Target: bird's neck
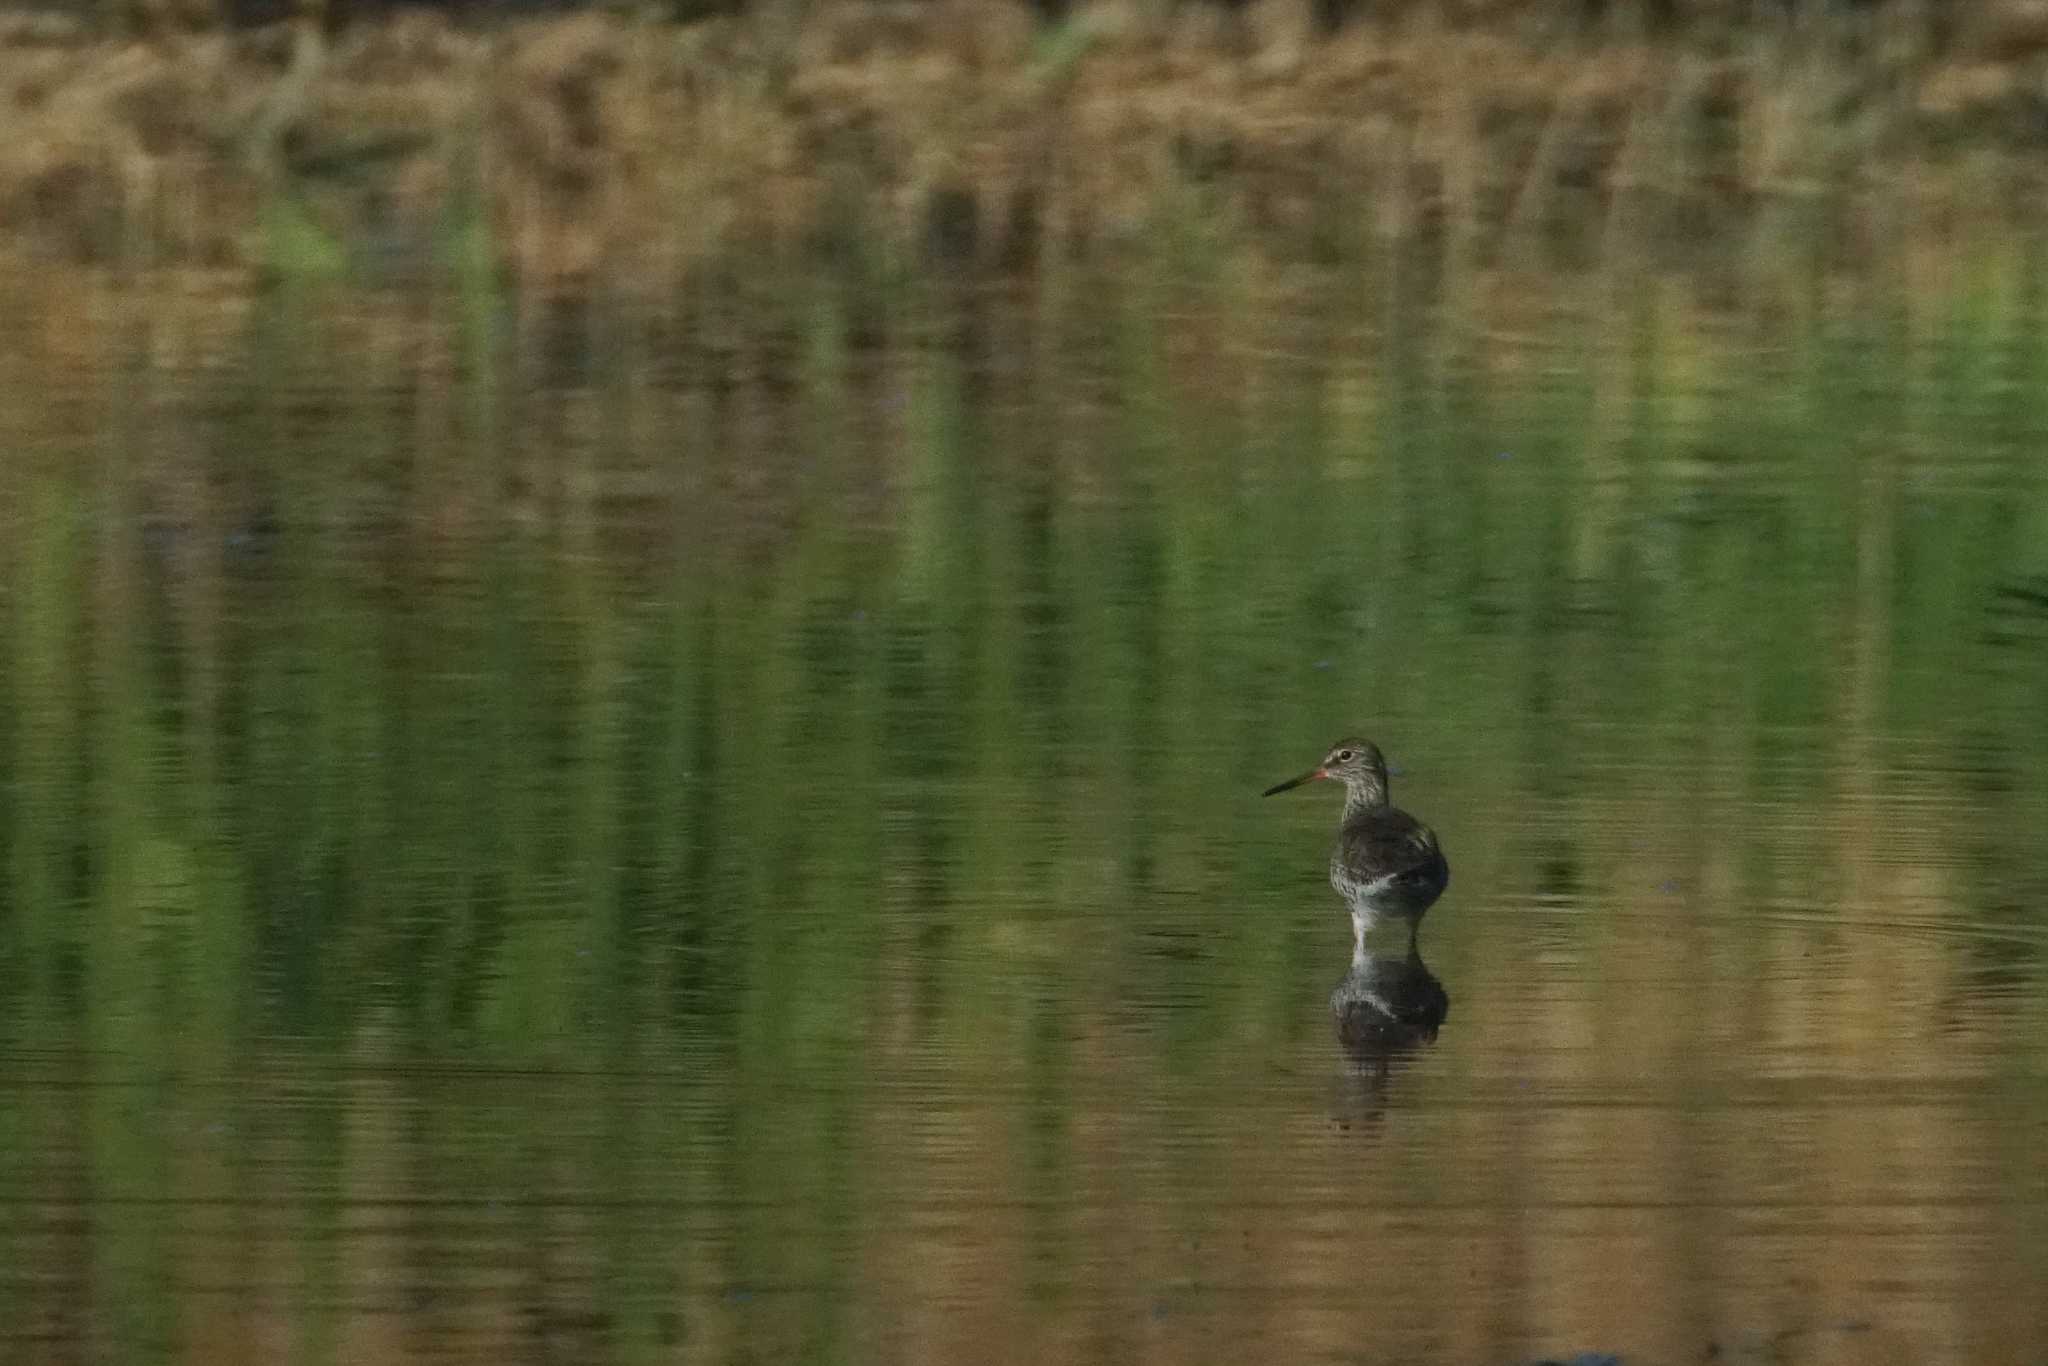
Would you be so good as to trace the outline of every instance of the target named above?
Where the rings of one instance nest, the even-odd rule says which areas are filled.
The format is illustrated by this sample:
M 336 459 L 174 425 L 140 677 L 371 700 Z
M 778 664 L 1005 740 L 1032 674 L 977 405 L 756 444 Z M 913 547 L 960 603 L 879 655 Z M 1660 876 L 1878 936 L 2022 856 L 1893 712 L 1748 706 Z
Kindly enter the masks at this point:
M 1386 807 L 1389 799 L 1386 785 L 1378 783 L 1363 782 L 1347 784 L 1344 819 L 1347 823 L 1367 813 Z

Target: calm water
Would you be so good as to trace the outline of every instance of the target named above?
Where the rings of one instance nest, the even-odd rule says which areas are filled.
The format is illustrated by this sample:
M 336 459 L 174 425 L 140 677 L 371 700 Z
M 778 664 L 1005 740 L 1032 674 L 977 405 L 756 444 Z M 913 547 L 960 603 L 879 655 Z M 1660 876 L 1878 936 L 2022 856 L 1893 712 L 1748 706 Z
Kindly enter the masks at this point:
M 2035 326 L 1899 338 L 1881 311 L 1721 346 L 1711 367 L 1646 321 L 1621 347 L 1569 317 L 1504 358 L 1404 324 L 1355 335 L 1337 306 L 1226 307 L 1165 289 L 869 328 L 826 293 L 778 299 L 789 324 L 731 349 L 685 345 L 635 308 L 290 294 L 186 316 L 160 296 L 106 299 L 84 372 L 10 360 L 0 840 L 0 1333 L 18 1361 L 1508 1362 L 1602 1350 L 1634 1362 L 2023 1362 L 2048 1331 L 2048 489 Z M 1386 746 L 1399 799 L 1440 831 L 1454 875 L 1409 957 L 1396 933 L 1361 964 L 1323 872 L 1334 794 L 1254 795 L 1354 729 Z

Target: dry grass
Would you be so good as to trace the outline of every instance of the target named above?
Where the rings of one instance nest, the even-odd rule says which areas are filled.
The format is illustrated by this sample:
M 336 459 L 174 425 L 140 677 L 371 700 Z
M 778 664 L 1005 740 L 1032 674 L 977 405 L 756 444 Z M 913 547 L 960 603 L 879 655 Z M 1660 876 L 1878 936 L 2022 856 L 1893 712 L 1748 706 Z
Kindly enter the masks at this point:
M 115 41 L 51 19 L 11 18 L 0 31 L 0 98 L 12 134 L 0 148 L 0 233 L 17 260 L 255 271 L 279 250 L 269 210 L 283 195 L 308 229 L 354 264 L 399 274 L 432 257 L 452 215 L 486 214 L 499 263 L 525 285 L 662 283 L 733 250 L 816 248 L 849 241 L 991 269 L 1103 251 L 1152 230 L 1164 205 L 1188 206 L 1272 263 L 1329 263 L 1356 237 L 1443 242 L 1453 273 L 1560 275 L 1613 266 L 1620 230 L 1648 267 L 1710 278 L 1733 256 L 1767 284 L 1789 250 L 1798 269 L 1862 270 L 1901 224 L 1942 241 L 1991 240 L 2029 222 L 2037 184 L 2033 111 L 2047 36 L 2016 21 L 1936 57 L 1909 29 L 1802 22 L 1714 44 L 1460 27 L 1436 7 L 1314 40 L 1301 5 L 1269 0 L 1235 21 L 1207 9 L 1164 20 L 1136 7 L 1094 6 L 1059 29 L 1041 30 L 1022 7 L 958 3 L 814 7 L 795 24 L 770 14 L 679 25 L 584 14 L 467 31 L 423 14 L 356 26 L 330 39 L 288 29 Z

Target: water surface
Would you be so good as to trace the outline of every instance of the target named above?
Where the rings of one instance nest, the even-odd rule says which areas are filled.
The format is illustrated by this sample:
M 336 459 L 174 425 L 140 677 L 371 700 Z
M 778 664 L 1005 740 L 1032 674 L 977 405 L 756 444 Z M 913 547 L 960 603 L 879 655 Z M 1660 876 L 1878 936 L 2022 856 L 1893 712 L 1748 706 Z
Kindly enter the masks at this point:
M 1542 345 L 1496 357 L 1400 314 L 1367 345 L 1328 307 L 1107 289 L 1053 305 L 963 304 L 866 333 L 830 290 L 785 298 L 789 328 L 734 350 L 687 346 L 617 300 L 536 306 L 277 292 L 216 335 L 167 337 L 150 301 L 106 311 L 94 369 L 12 376 L 22 442 L 8 473 L 0 807 L 0 1332 L 19 1361 L 1512 1361 L 1604 1350 L 1632 1362 L 2023 1361 L 2048 1339 L 2048 920 L 2048 522 L 2032 331 L 1899 336 L 1879 311 L 1731 344 L 1713 377 L 1563 318 Z M 1454 876 L 1415 944 L 1384 935 L 1361 964 L 1323 872 L 1334 798 L 1255 795 L 1352 730 L 1388 749 L 1398 799 L 1440 831 Z

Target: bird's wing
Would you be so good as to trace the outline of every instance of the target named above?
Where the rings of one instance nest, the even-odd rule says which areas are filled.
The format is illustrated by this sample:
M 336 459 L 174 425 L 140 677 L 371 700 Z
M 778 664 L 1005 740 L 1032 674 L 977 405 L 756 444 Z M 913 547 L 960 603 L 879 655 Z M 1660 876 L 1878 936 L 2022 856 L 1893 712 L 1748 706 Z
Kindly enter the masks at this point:
M 1445 865 L 1434 831 L 1398 808 L 1371 812 L 1363 819 L 1344 827 L 1340 837 L 1343 858 L 1353 867 L 1371 867 L 1378 875 L 1404 879 L 1431 879 L 1444 877 Z

